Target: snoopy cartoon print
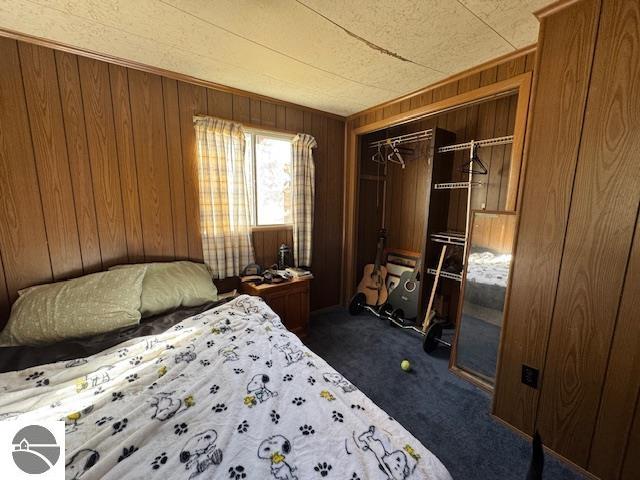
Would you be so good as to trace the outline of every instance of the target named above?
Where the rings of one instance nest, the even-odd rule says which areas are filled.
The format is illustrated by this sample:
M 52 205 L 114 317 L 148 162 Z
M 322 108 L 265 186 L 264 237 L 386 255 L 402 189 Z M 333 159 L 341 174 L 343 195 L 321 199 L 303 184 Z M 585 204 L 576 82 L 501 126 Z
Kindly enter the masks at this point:
M 397 450 L 389 452 L 380 437 L 376 436 L 376 431 L 374 426 L 370 426 L 368 430 L 358 436 L 356 442 L 357 446 L 362 450 L 366 452 L 371 452 L 375 457 L 381 471 L 387 475 L 388 480 L 406 480 L 411 474 L 413 469 L 410 466 L 406 454 L 400 450 Z
M 338 387 L 342 389 L 344 393 L 349 393 L 357 390 L 355 386 L 345 379 L 343 376 L 336 372 L 327 372 L 323 374 L 324 381 L 331 383 Z
M 76 391 L 79 392 L 88 388 L 95 388 L 99 386 L 107 383 L 111 381 L 111 378 L 108 372 L 115 367 L 112 365 L 103 365 L 95 370 L 80 378 L 76 380 Z
M 261 403 L 269 399 L 269 398 L 277 396 L 279 394 L 277 392 L 273 392 L 268 389 L 266 385 L 270 382 L 270 377 L 265 374 L 256 374 L 247 385 L 247 393 L 252 395 Z
M 166 392 L 161 392 L 154 396 L 151 402 L 151 406 L 155 409 L 154 413 L 150 419 L 157 419 L 161 421 L 164 421 L 173 417 L 179 411 L 182 406 L 182 400 L 173 396 L 174 392 L 164 393 Z
M 286 456 L 291 452 L 292 448 L 291 442 L 282 435 L 273 435 L 261 442 L 258 451 L 258 458 L 268 460 L 270 460 L 271 464 L 270 469 L 271 477 L 276 480 L 299 480 L 295 474 L 296 468 L 286 461 Z
M 188 344 L 184 349 L 184 350 L 178 353 L 174 356 L 174 360 L 177 365 L 182 362 L 189 363 L 196 359 L 197 355 L 195 352 L 195 346 L 192 344 Z
M 231 361 L 239 361 L 239 356 L 236 351 L 238 347 L 235 345 L 230 345 L 219 349 L 218 354 L 225 358 L 224 363 Z
M 279 345 L 277 344 L 273 346 L 277 350 L 283 353 L 288 366 L 299 361 L 304 357 L 304 352 L 301 350 L 293 347 L 290 342 L 285 343 L 287 344 Z
M 76 480 L 81 478 L 83 474 L 95 465 L 101 457 L 97 451 L 90 449 L 83 449 L 76 452 L 65 465 L 65 474 L 66 480 Z
M 186 443 L 179 454 L 179 461 L 184 464 L 187 471 L 193 470 L 188 479 L 192 479 L 203 473 L 213 465 L 218 465 L 222 462 L 223 454 L 221 450 L 216 447 L 217 433 L 214 429 L 210 429 L 192 436 Z M 207 478 L 214 478 L 210 474 Z

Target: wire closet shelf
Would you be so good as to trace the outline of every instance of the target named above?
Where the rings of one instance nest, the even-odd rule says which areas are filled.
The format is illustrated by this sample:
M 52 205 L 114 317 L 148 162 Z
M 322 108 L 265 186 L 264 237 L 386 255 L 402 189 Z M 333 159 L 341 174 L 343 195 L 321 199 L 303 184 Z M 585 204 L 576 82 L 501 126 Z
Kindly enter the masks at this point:
M 429 129 L 416 132 L 392 137 L 372 142 L 369 144 L 369 148 L 376 148 L 386 146 L 395 146 L 429 140 L 432 138 L 433 133 L 433 129 Z

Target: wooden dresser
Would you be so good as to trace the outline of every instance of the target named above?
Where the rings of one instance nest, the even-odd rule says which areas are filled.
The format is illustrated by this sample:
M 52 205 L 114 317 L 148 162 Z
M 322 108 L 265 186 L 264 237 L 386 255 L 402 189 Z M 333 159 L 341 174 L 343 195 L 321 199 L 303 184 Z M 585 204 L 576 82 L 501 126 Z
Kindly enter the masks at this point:
M 302 338 L 308 334 L 309 326 L 309 320 L 310 302 L 309 298 L 310 284 L 313 277 L 309 277 L 302 279 L 295 279 L 279 284 L 264 284 L 256 286 L 249 283 L 242 283 L 240 289 L 242 293 L 261 297 L 281 318 L 286 328 Z

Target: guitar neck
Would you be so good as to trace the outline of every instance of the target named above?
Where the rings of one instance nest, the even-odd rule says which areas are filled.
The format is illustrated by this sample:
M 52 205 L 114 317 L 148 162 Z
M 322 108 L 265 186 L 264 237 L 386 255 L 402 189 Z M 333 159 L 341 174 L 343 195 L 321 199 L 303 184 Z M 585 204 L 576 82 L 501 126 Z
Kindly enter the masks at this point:
M 375 260 L 374 269 L 375 272 L 378 272 L 380 268 L 382 261 L 382 257 L 384 249 L 385 240 L 385 236 L 384 231 L 381 231 L 378 241 L 377 251 Z

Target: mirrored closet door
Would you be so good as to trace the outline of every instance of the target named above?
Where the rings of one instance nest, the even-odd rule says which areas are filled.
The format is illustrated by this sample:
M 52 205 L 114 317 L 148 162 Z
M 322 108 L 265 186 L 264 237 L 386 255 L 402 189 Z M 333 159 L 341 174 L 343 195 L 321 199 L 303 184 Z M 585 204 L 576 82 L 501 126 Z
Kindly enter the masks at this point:
M 470 237 L 464 269 L 463 284 L 458 318 L 454 352 L 451 360 L 452 368 L 481 386 L 491 390 L 495 382 L 498 352 L 508 290 L 516 225 L 516 215 L 512 212 L 498 212 L 474 211 L 472 215 Z

